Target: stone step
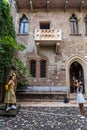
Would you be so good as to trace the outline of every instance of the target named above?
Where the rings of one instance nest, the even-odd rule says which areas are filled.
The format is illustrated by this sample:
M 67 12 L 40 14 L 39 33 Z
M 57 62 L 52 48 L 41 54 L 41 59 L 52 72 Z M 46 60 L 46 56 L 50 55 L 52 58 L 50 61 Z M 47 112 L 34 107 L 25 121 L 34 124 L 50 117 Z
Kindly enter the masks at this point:
M 0 116 L 16 116 L 19 111 L 20 107 L 20 105 L 17 105 L 17 108 L 15 110 L 11 109 L 7 112 L 6 113 L 6 108 L 5 104 L 1 104 L 0 107 Z

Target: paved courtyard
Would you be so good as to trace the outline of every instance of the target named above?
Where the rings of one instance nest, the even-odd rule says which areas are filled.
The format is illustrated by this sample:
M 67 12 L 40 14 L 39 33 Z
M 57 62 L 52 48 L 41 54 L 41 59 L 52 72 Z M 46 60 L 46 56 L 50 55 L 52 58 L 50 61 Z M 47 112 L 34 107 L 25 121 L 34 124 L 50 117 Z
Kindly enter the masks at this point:
M 20 102 L 21 106 L 20 110 L 16 116 L 15 117 L 9 116 L 11 117 L 7 116 L 8 117 L 2 116 L 0 118 L 0 130 L 87 130 L 87 116 L 86 114 L 85 119 L 81 119 L 79 116 L 79 109 L 77 104 L 73 101 L 72 102 L 65 104 L 61 102 L 24 102 Z M 85 111 L 87 114 L 87 104 L 85 104 Z

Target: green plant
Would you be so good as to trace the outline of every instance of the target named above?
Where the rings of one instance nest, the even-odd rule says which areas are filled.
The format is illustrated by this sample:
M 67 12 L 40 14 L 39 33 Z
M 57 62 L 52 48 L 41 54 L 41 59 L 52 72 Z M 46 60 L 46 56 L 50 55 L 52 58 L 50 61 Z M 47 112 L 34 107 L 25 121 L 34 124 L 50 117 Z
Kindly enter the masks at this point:
M 16 59 L 15 64 L 17 68 L 18 76 L 18 81 L 17 86 L 18 88 L 23 87 L 23 88 L 27 86 L 28 84 L 26 79 L 28 78 L 26 77 L 30 77 L 29 71 L 27 67 L 18 59 Z
M 9 2 L 8 2 L 5 0 L 0 0 L 0 85 L 1 87 L 4 83 L 5 84 L 9 70 L 9 67 L 12 65 L 16 66 L 18 69 L 20 77 L 23 79 L 20 81 L 24 83 L 24 77 L 26 77 L 26 68 L 23 64 L 17 57 L 15 52 L 17 51 L 15 50 L 19 50 L 23 51 L 25 48 L 26 47 L 18 43 L 17 42 L 15 38 L 16 36 L 15 30 L 13 22 L 13 17 L 12 19 L 11 12 Z

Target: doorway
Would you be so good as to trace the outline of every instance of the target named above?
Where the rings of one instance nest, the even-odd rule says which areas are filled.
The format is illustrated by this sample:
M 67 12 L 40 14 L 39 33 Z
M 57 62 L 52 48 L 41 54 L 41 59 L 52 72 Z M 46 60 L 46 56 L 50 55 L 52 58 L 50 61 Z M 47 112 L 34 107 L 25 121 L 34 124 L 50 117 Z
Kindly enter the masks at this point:
M 83 85 L 83 91 L 85 94 L 84 83 L 84 78 L 83 69 L 80 63 L 79 63 L 75 61 L 75 62 L 72 63 L 69 70 L 70 76 L 70 93 L 72 93 L 76 92 L 76 89 L 74 85 L 74 80 L 77 79 L 81 81 L 82 81 Z

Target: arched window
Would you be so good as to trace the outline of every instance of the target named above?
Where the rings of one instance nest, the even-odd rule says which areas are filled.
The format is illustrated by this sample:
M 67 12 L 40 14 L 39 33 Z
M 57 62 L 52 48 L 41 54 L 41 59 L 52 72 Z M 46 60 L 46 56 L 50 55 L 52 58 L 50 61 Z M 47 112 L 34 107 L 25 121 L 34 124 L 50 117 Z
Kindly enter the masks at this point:
M 86 17 L 84 18 L 85 24 L 85 28 L 86 34 L 87 36 L 87 14 Z
M 40 76 L 41 78 L 45 78 L 46 76 L 46 61 L 45 60 L 41 60 L 40 63 Z
M 20 34 L 24 34 L 28 33 L 28 18 L 24 15 L 20 20 L 20 25 L 19 32 Z
M 70 19 L 70 23 L 71 33 L 74 34 L 78 34 L 78 20 L 75 16 L 74 14 L 73 14 Z
M 30 73 L 32 77 L 36 77 L 36 61 L 35 60 L 31 60 L 30 63 Z

